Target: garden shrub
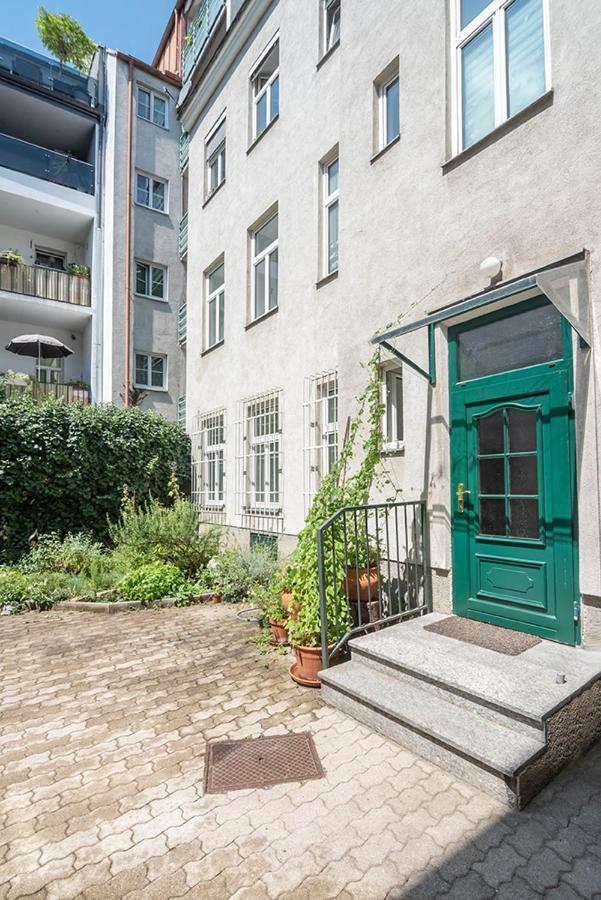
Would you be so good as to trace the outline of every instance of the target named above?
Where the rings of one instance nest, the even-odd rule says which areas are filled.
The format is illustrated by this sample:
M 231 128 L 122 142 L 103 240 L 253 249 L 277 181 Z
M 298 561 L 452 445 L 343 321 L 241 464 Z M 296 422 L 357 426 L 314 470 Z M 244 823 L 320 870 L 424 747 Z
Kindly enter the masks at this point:
M 127 575 L 118 585 L 118 590 L 123 600 L 130 601 L 138 600 L 145 602 L 157 600 L 171 595 L 183 586 L 185 582 L 185 577 L 179 568 L 171 563 L 152 562 L 141 566 Z
M 37 572 L 52 571 L 89 575 L 93 566 L 101 563 L 104 552 L 103 546 L 85 534 L 68 534 L 62 539 L 55 533 L 40 536 L 27 554 L 19 563 L 19 569 L 23 572 Z
M 259 547 L 247 550 L 233 549 L 227 550 L 215 559 L 212 565 L 203 575 L 202 580 L 208 590 L 218 593 L 224 602 L 238 602 L 247 598 L 254 586 L 267 586 L 278 568 L 278 564 L 270 547 Z
M 0 566 L 0 610 L 14 613 L 35 609 L 42 610 L 50 608 L 57 601 L 66 599 L 70 596 L 69 576 L 64 573 L 57 572 L 24 574 L 15 568 Z
M 181 427 L 165 420 L 158 414 L 133 407 L 119 408 L 107 405 L 95 407 L 53 400 L 37 403 L 26 397 L 6 399 L 0 402 L 0 559 L 7 561 L 18 559 L 27 549 L 28 538 L 33 534 L 55 533 L 60 536 L 87 531 L 94 539 L 104 541 L 108 535 L 108 521 L 119 517 L 123 492 L 126 487 L 140 505 L 153 497 L 165 503 L 170 501 L 170 478 L 174 472 L 185 494 L 188 485 L 190 466 L 190 441 Z
M 221 538 L 221 529 L 217 526 L 208 526 L 199 532 L 197 512 L 190 501 L 178 497 L 172 506 L 165 506 L 156 499 L 141 507 L 137 507 L 130 499 L 124 503 L 120 520 L 110 527 L 110 535 L 118 553 L 127 564 L 134 567 L 150 561 L 172 563 L 188 576 L 192 577 L 207 565 L 208 561 L 218 554 Z

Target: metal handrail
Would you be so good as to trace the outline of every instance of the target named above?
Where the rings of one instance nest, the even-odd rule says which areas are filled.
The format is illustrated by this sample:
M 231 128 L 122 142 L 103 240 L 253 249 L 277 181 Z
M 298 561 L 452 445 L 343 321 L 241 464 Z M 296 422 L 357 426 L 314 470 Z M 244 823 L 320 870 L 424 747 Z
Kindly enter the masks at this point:
M 322 668 L 328 668 L 331 657 L 344 651 L 351 637 L 430 611 L 429 556 L 426 529 L 426 506 L 423 500 L 392 503 L 374 503 L 344 507 L 338 510 L 317 528 L 318 577 L 321 626 Z M 361 595 L 364 583 L 366 596 Z

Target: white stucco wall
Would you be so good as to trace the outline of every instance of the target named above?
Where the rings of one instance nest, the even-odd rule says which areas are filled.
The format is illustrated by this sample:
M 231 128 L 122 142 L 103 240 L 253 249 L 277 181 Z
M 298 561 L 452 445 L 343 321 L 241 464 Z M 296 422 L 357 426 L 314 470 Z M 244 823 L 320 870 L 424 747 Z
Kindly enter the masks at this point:
M 601 123 L 599 108 L 601 6 L 593 0 L 577 5 L 549 0 L 553 97 L 548 106 L 445 174 L 442 165 L 451 157 L 449 59 L 445 5 L 437 0 L 409 3 L 372 4 L 357 0 L 343 2 L 341 46 L 318 68 L 318 3 L 278 0 L 211 96 L 185 107 L 182 121 L 191 130 L 188 283 L 188 416 L 219 407 L 227 409 L 227 523 L 240 523 L 235 506 L 235 419 L 238 400 L 279 387 L 284 397 L 283 440 L 284 531 L 295 535 L 303 523 L 303 378 L 338 367 L 341 434 L 366 377 L 360 364 L 370 356 L 369 338 L 403 316 L 408 320 L 485 288 L 478 263 L 491 254 L 503 260 L 503 277 L 507 280 L 586 249 L 590 252 L 590 284 L 597 364 L 588 351 L 577 348 L 575 361 L 580 563 L 581 593 L 601 596 L 599 504 L 600 385 L 599 324 L 601 313 L 601 208 L 598 200 Z M 407 367 L 404 371 L 405 453 L 386 462 L 403 498 L 427 497 L 430 517 L 432 564 L 444 573 L 450 569 L 448 404 L 446 334 L 437 330 L 437 385 L 433 391 Z M 249 272 L 248 227 L 275 202 L 279 210 L 279 312 L 248 330 Z M 340 274 L 319 290 L 319 161 L 337 143 L 340 148 Z M 278 28 L 280 37 L 280 119 L 249 153 L 249 73 Z M 398 55 L 400 72 L 401 140 L 373 162 L 373 80 Z M 203 358 L 203 270 L 222 253 L 226 261 L 225 344 Z M 203 209 L 204 139 L 224 108 L 227 116 L 227 181 Z M 426 363 L 426 333 L 408 338 L 398 348 Z

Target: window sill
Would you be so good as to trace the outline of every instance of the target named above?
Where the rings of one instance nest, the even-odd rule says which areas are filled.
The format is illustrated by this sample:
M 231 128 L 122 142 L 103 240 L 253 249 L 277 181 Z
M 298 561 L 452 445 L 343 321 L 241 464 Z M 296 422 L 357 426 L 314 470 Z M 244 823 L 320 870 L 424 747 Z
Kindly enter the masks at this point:
M 442 173 L 445 175 L 476 155 L 521 125 L 552 105 L 554 100 L 554 90 L 551 89 L 518 113 L 504 122 L 468 148 L 460 152 L 445 162 L 442 167 Z
M 395 441 L 393 442 L 385 442 L 382 447 L 381 455 L 386 456 L 400 455 L 404 453 L 405 446 L 403 441 Z
M 279 306 L 276 307 L 263 314 L 250 322 L 245 326 L 245 330 L 247 331 L 256 325 L 260 323 L 274 315 L 279 311 Z
M 390 142 L 371 157 L 370 162 L 372 165 L 378 160 L 389 150 L 394 146 L 400 142 L 401 135 L 400 134 L 393 138 Z
M 168 391 L 167 387 L 161 387 L 145 385 L 134 383 L 134 388 L 148 392 L 152 392 L 167 393 Z
M 208 204 L 215 196 L 221 189 L 225 184 L 225 178 L 206 198 L 203 203 L 201 208 L 204 209 Z
M 340 45 L 340 38 L 322 55 L 316 66 L 316 70 L 320 70 L 321 68 L 334 53 Z
M 248 155 L 271 129 L 279 119 L 279 112 L 258 136 L 253 139 L 246 152 Z
M 224 345 L 224 338 L 222 340 L 207 348 L 201 352 L 201 358 L 202 358 L 208 355 L 219 348 Z
M 338 278 L 339 271 L 337 270 L 324 277 L 317 281 L 315 286 L 318 290 L 328 284 L 332 282 Z
M 168 298 L 163 298 L 155 297 L 148 295 L 144 295 L 134 291 L 134 297 L 141 300 L 148 301 L 153 301 L 159 303 L 168 304 L 169 302 Z

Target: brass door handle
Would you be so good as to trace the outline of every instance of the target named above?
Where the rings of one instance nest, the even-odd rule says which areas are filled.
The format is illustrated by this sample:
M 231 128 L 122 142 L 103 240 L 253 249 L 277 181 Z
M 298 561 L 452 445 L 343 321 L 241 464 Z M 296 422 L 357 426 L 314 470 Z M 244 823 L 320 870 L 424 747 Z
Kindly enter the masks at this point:
M 464 510 L 464 495 L 472 492 L 465 489 L 463 483 L 459 483 L 456 495 L 458 499 L 458 512 L 463 514 Z

